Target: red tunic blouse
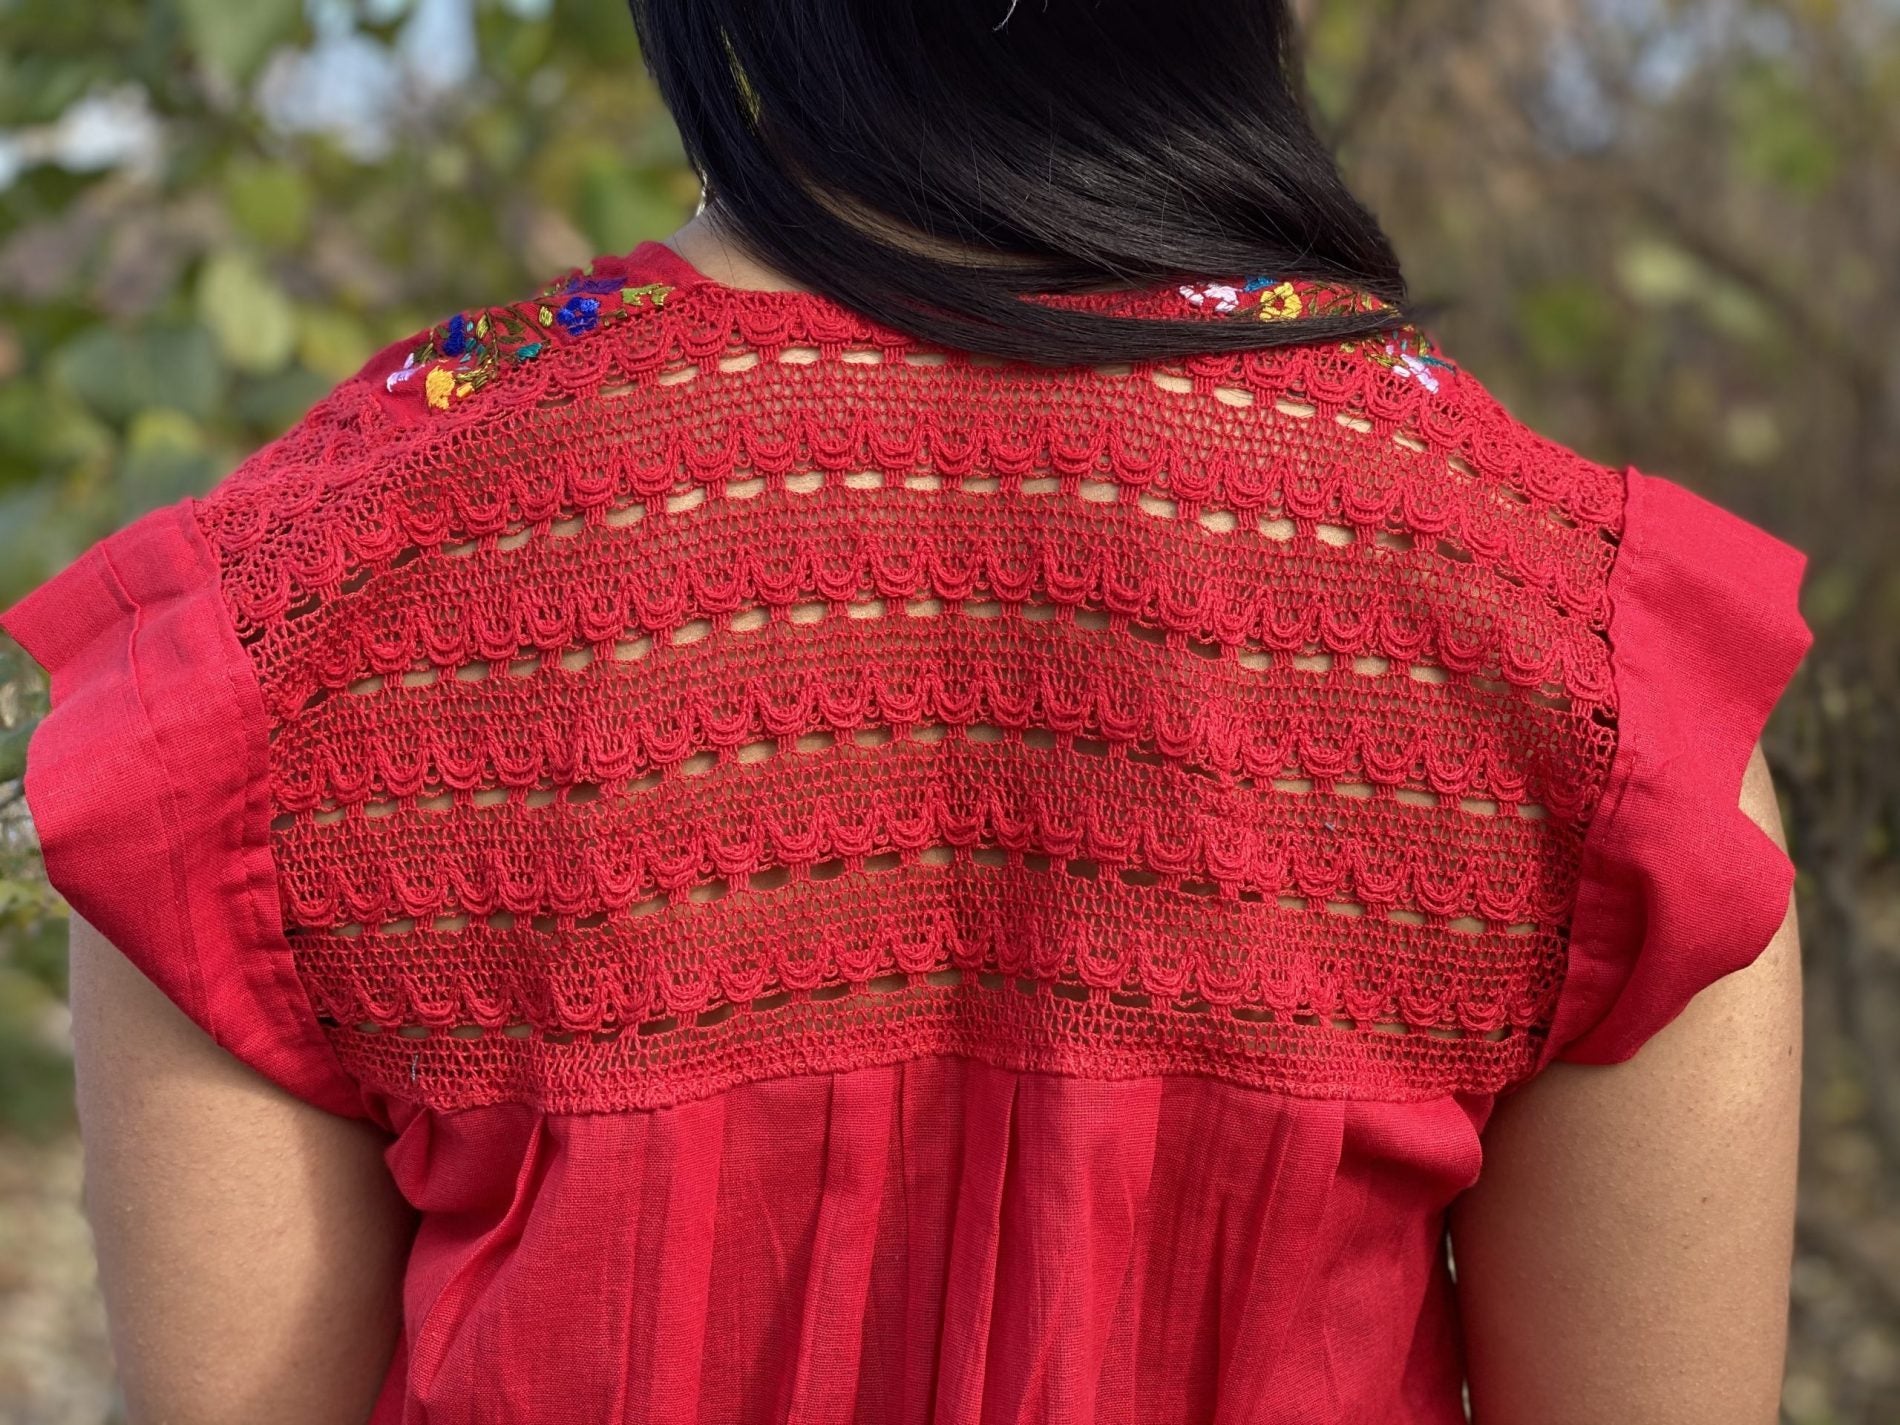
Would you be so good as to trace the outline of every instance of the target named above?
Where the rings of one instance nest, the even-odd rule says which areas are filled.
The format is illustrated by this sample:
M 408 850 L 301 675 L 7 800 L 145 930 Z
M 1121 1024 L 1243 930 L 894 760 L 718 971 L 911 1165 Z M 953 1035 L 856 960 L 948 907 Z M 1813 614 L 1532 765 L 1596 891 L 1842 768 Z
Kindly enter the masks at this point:
M 1752 961 L 1783 917 L 1792 867 L 1736 804 L 1747 754 L 1806 648 L 1799 551 L 1665 479 L 1598 466 L 1526 430 L 1419 334 L 1117 367 L 1044 369 L 928 349 L 811 295 L 734 291 L 655 244 L 385 351 L 210 493 L 144 516 L 7 612 L 3 625 L 51 671 L 54 707 L 32 742 L 26 788 L 53 884 L 229 1051 L 304 1101 L 387 1128 L 389 1168 L 421 1215 L 406 1282 L 406 1323 L 376 1422 L 1140 1422 L 1461 1422 L 1462 1350 L 1443 1214 L 1481 1170 L 1481 1129 L 1494 1102 L 1551 1063 L 1624 1060 L 1711 981 Z M 1264 279 L 1096 299 L 1154 312 L 1294 321 L 1353 295 Z

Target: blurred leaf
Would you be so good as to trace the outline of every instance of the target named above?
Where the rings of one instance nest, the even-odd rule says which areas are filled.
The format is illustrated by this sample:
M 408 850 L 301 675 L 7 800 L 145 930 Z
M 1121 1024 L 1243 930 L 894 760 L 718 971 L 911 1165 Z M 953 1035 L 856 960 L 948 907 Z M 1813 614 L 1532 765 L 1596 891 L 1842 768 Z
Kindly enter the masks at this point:
M 1376 24 L 1375 6 L 1368 4 L 1330 4 L 1319 6 L 1304 27 L 1303 41 L 1307 60 L 1307 83 L 1314 106 L 1328 123 L 1336 124 L 1344 117 L 1342 110 L 1356 87 L 1357 76 L 1367 61 L 1368 42 Z
M 617 154 L 604 150 L 589 156 L 581 171 L 576 218 L 596 252 L 617 253 L 629 250 L 643 238 L 665 230 L 677 219 L 676 202 L 660 184 L 642 173 L 629 170 Z
M 296 316 L 292 305 L 276 282 L 245 254 L 227 251 L 211 255 L 198 278 L 197 301 L 199 318 L 212 333 L 229 365 L 244 372 L 267 373 L 283 368 L 294 351 L 297 335 Z
M 241 228 L 262 243 L 275 247 L 291 247 L 302 239 L 308 228 L 313 198 L 308 181 L 297 169 L 286 163 L 239 160 L 227 170 L 223 184 L 229 212 Z
M 1731 457 L 1744 464 L 1757 465 L 1769 462 L 1781 452 L 1785 443 L 1783 434 L 1772 407 L 1758 403 L 1731 407 L 1723 423 L 1724 444 Z
M 551 41 L 556 52 L 570 57 L 585 69 L 629 78 L 640 73 L 641 59 L 634 28 L 628 20 L 625 7 L 616 3 L 603 4 L 586 2 L 558 4 L 558 15 L 551 29 Z
M 0 1021 L 0 1127 L 30 1141 L 45 1141 L 69 1131 L 73 1123 L 71 1059 Z
M 446 190 L 464 190 L 470 179 L 472 169 L 471 154 L 459 144 L 433 144 L 423 155 L 424 167 L 428 180 L 434 188 Z
M 305 307 L 298 315 L 298 358 L 304 366 L 333 382 L 340 381 L 354 374 L 380 345 L 356 317 L 335 307 Z
M 1741 73 L 1731 81 L 1728 106 L 1738 160 L 1748 172 L 1806 197 L 1816 196 L 1834 183 L 1840 160 L 1839 146 L 1827 123 L 1816 113 L 1814 100 L 1784 67 L 1761 67 Z
M 37 1141 L 70 1130 L 72 1123 L 72 1072 L 70 1056 L 53 1045 L 42 1026 L 50 1012 L 58 1013 L 50 994 L 37 982 L 0 964 L 0 1128 Z
M 1753 345 L 1772 341 L 1782 330 L 1781 324 L 1767 304 L 1753 293 L 1731 282 L 1711 282 L 1700 293 L 1702 309 L 1715 329 L 1739 342 Z
M 518 168 L 531 137 L 520 116 L 511 110 L 498 107 L 484 110 L 472 117 L 468 131 L 470 144 L 480 162 L 492 171 L 511 172 Z
M 225 80 L 235 83 L 248 79 L 272 48 L 295 37 L 303 11 L 300 0 L 176 0 L 194 52 Z
M 31 734 L 37 723 L 37 719 L 17 727 L 0 731 L 0 783 L 15 780 L 24 775 L 26 753 Z
M 125 519 L 206 489 L 217 473 L 217 462 L 198 423 L 178 409 L 156 406 L 138 413 L 131 422 L 120 472 L 120 492 Z
M 6 52 L 0 52 L 0 121 L 12 126 L 52 122 L 65 108 L 103 78 L 107 67 L 94 59 L 48 54 L 33 54 L 21 45 L 9 45 Z
M 1547 370 L 1566 372 L 1584 368 L 1617 339 L 1621 316 L 1599 284 L 1580 278 L 1549 282 L 1527 290 L 1517 301 L 1518 328 L 1533 359 Z
M 75 558 L 90 541 L 108 532 L 117 510 L 100 508 L 84 514 L 60 497 L 64 493 L 56 482 L 48 481 L 0 494 L 0 603 L 8 603 Z
M 63 472 L 72 465 L 107 458 L 115 445 L 112 432 L 67 392 L 49 389 L 44 383 L 29 378 L 0 383 L 0 484 L 47 477 Z
M 87 330 L 60 349 L 50 362 L 53 378 L 102 417 L 119 422 L 129 421 L 138 411 L 157 406 L 173 407 L 199 420 L 210 420 L 224 389 L 224 373 L 214 338 L 204 327 L 193 324 L 157 326 L 130 331 L 104 326 Z
M 1706 279 L 1703 269 L 1694 257 L 1675 246 L 1656 240 L 1642 240 L 1630 244 L 1619 256 L 1617 265 L 1618 277 L 1625 291 L 1639 303 L 1657 306 L 1674 304 L 1696 296 Z
M 25 903 L 31 919 L 15 939 L 8 958 L 24 977 L 42 986 L 55 998 L 64 999 L 69 993 L 68 920 L 58 899 L 41 881 L 25 887 L 31 894 Z
M 239 384 L 230 403 L 230 414 L 266 439 L 287 429 L 335 384 L 331 378 L 301 366 L 292 366 L 271 375 L 245 381 Z
M 1801 602 L 1804 615 L 1819 628 L 1838 624 L 1855 611 L 1861 600 L 1863 583 L 1851 569 L 1830 567 L 1818 570 L 1804 582 Z

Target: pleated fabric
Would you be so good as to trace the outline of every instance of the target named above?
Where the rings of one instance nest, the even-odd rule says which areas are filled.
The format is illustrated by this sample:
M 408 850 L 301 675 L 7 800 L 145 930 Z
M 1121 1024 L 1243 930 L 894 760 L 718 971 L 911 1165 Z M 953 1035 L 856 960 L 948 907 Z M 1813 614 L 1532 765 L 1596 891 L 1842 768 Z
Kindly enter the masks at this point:
M 407 1328 L 376 1425 L 558 1419 L 694 1424 L 990 1425 L 1000 1422 L 1442 1422 L 1461 1421 L 1461 1355 L 1442 1242 L 1444 1206 L 1476 1177 L 1485 1099 L 1396 1104 L 1296 1098 L 1190 1075 L 1106 1081 L 1008 1070 L 948 1054 L 847 1073 L 772 1079 L 681 1105 L 642 1113 L 556 1114 L 516 1104 L 410 1116 L 387 1156 L 399 1184 L 423 1215 L 406 1289 Z

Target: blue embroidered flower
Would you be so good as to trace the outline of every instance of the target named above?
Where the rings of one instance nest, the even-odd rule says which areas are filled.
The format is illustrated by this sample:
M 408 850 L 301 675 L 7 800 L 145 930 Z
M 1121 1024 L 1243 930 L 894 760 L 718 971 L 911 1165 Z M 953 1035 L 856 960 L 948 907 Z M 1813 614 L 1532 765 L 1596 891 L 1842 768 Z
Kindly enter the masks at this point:
M 576 293 L 602 293 L 617 290 L 622 284 L 622 279 L 615 276 L 599 276 L 584 272 L 576 271 L 563 280 L 556 282 L 543 292 L 544 297 L 563 296 Z
M 556 313 L 557 318 L 568 333 L 576 336 L 594 329 L 599 323 L 598 315 L 600 304 L 597 298 L 589 296 L 576 296 L 570 298 Z
M 449 408 L 455 400 L 481 390 L 506 369 L 536 360 L 549 352 L 548 334 L 557 328 L 575 338 L 629 319 L 639 309 L 661 307 L 672 289 L 663 283 L 627 288 L 623 273 L 597 275 L 579 274 L 551 284 L 538 299 L 455 314 L 442 322 L 386 381 L 390 392 L 414 393 L 436 411 Z

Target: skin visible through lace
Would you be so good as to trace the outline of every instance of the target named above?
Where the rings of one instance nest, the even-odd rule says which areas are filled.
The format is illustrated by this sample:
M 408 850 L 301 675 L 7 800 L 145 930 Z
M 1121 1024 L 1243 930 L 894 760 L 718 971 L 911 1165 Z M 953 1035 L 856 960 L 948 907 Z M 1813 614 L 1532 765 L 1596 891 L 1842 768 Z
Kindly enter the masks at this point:
M 200 511 L 271 714 L 277 862 L 299 971 L 347 1065 L 367 1082 L 446 1107 L 518 1097 L 565 1109 L 674 1103 L 764 1074 L 856 1066 L 932 1051 L 1113 1075 L 1183 1069 L 1319 1095 L 1494 1089 L 1529 1070 L 1560 978 L 1579 842 L 1615 744 L 1601 593 L 1614 545 L 1612 475 L 1524 436 L 1469 380 L 1432 394 L 1354 356 L 1308 349 L 1151 367 L 1039 373 L 832 329 L 816 298 L 692 288 L 594 345 L 562 352 L 386 448 L 374 397 L 343 392 L 273 459 L 312 464 L 306 484 L 238 477 Z M 357 437 L 375 462 L 337 481 Z

